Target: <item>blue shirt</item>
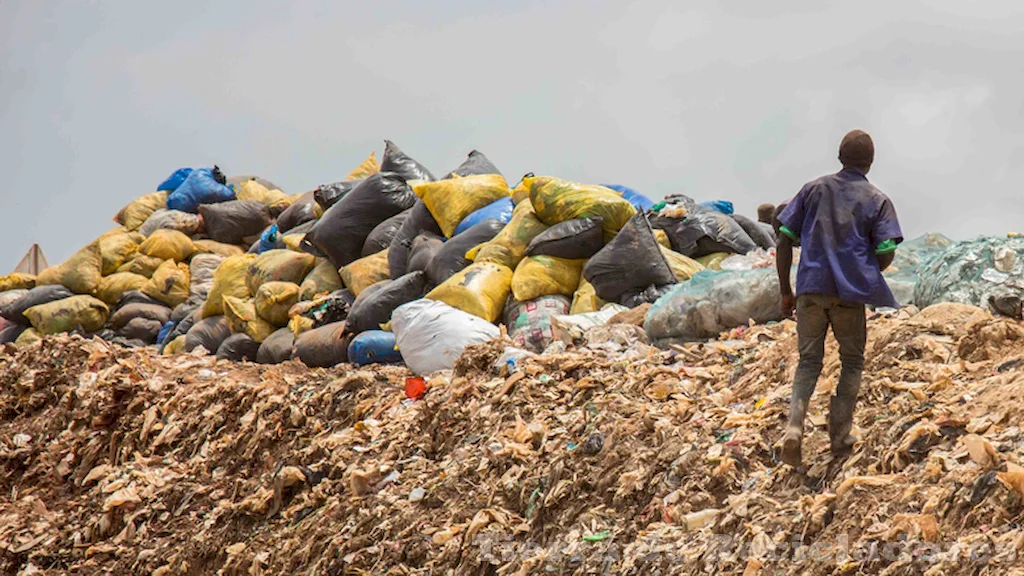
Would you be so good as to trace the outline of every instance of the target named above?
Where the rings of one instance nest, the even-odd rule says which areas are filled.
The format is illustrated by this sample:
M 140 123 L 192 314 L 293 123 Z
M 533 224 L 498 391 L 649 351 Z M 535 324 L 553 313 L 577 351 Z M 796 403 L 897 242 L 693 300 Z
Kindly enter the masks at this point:
M 892 201 L 867 180 L 866 176 L 858 170 L 846 168 L 838 173 L 821 177 L 805 185 L 779 216 L 780 223 L 793 235 L 799 237 L 802 250 L 797 275 L 796 294 L 822 294 L 837 295 L 842 300 L 879 306 L 899 307 L 881 273 L 875 251 L 884 244 L 883 251 L 904 240 Z

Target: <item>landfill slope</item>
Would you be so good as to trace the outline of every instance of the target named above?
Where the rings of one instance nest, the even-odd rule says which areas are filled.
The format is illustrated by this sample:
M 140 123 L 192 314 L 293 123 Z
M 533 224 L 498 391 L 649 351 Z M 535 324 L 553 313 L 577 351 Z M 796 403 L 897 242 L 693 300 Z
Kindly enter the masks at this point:
M 723 339 L 663 351 L 644 345 L 642 331 L 630 324 L 599 327 L 561 353 L 519 360 L 514 374 L 497 376 L 491 367 L 506 344 L 498 340 L 466 351 L 449 381 L 433 378 L 422 401 L 405 399 L 405 367 L 309 369 L 295 360 L 274 366 L 227 362 L 196 354 L 162 357 L 145 348 L 130 350 L 96 339 L 60 335 L 0 354 L 0 574 L 693 574 L 1021 574 L 1021 560 L 1010 559 L 1024 546 L 1021 414 L 1024 410 L 1024 326 L 964 305 L 938 305 L 916 315 L 907 310 L 870 319 L 867 364 L 856 424 L 863 440 L 850 459 L 834 463 L 827 454 L 826 404 L 840 367 L 833 341 L 811 408 L 802 471 L 778 463 L 774 447 L 785 421 L 796 350 L 793 322 L 737 329 Z M 772 546 L 837 542 L 844 537 L 851 548 L 903 550 L 894 560 L 868 555 L 814 559 L 773 550 Z M 994 553 L 971 560 L 949 553 L 952 545 L 988 544 Z

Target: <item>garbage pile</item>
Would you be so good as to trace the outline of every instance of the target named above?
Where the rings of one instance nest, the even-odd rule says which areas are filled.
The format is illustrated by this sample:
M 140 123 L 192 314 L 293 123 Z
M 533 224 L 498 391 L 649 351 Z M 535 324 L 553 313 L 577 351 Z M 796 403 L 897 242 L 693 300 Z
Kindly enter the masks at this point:
M 398 366 L 310 368 L 293 359 L 274 366 L 231 362 L 200 353 L 159 356 L 150 348 L 129 348 L 64 334 L 0 355 L 0 572 L 7 574 L 688 574 L 1020 574 L 1024 473 L 1021 462 L 1024 331 L 1020 323 L 968 305 L 942 304 L 918 312 L 908 309 L 871 317 L 864 387 L 855 420 L 861 440 L 850 459 L 834 462 L 828 454 L 826 407 L 840 367 L 834 342 L 830 342 L 822 381 L 812 401 L 803 470 L 779 464 L 775 443 L 782 434 L 797 354 L 793 322 L 739 328 L 717 341 L 652 348 L 628 309 L 614 323 L 584 329 L 557 352 L 507 356 L 512 341 L 503 337 L 468 348 L 451 371 L 420 379 Z M 439 301 L 419 300 L 424 310 L 393 316 L 392 324 L 427 321 Z M 492 326 L 476 316 L 467 330 Z
M 168 356 L 201 348 L 221 358 L 276 364 L 295 357 L 312 368 L 341 364 L 404 363 L 419 374 L 450 367 L 464 347 L 495 338 L 502 323 L 517 347 L 539 353 L 554 341 L 554 317 L 596 313 L 610 303 L 631 308 L 651 303 L 704 269 L 731 270 L 759 267 L 770 258 L 775 239 L 770 228 L 733 213 L 731 202 L 717 201 L 700 204 L 686 196 L 674 195 L 657 204 L 628 187 L 591 185 L 529 174 L 512 187 L 484 154 L 474 150 L 461 165 L 439 178 L 388 140 L 379 163 L 373 153 L 344 179 L 289 196 L 273 183 L 255 176 L 226 177 L 218 167 L 176 170 L 152 192 L 128 204 L 114 218 L 118 225 L 62 263 L 33 276 L 16 274 L 0 279 L 0 343 L 29 344 L 44 336 L 67 332 L 94 336 L 129 347 L 156 346 Z

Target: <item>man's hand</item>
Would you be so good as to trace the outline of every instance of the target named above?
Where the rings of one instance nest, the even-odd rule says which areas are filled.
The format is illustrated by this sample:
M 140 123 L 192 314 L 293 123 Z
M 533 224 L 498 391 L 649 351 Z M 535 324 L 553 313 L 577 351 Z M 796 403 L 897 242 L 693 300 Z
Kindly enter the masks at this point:
M 781 310 L 784 318 L 792 318 L 796 307 L 796 297 L 791 293 L 783 294 L 781 300 Z
M 789 237 L 784 234 L 780 237 L 776 250 L 776 263 L 781 295 L 781 309 L 782 313 L 785 318 L 792 318 L 796 303 L 796 299 L 793 293 L 790 281 L 790 276 L 793 254 L 792 247 L 792 243 Z

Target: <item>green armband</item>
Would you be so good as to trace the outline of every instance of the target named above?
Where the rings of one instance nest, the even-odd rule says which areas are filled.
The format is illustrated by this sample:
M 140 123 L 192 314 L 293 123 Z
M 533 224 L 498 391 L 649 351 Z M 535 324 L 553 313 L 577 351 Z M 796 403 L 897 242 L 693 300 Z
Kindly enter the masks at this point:
M 799 241 L 800 239 L 798 235 L 793 232 L 787 227 L 784 225 L 780 225 L 780 231 L 794 241 Z
M 897 243 L 892 239 L 887 239 L 879 244 L 875 249 L 875 253 L 878 255 L 885 254 L 893 252 L 897 249 Z

